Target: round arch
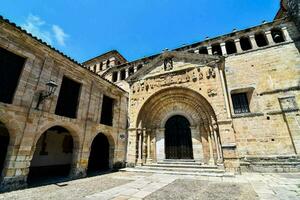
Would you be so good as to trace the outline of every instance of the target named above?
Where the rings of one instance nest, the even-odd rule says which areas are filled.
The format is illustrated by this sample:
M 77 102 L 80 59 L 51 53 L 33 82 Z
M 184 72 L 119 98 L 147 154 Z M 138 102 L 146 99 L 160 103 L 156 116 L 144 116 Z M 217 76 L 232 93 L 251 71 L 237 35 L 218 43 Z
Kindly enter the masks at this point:
M 36 136 L 33 141 L 33 145 L 32 147 L 30 165 L 28 177 L 28 182 L 32 183 L 47 181 L 52 181 L 51 179 L 54 177 L 67 177 L 71 174 L 73 169 L 77 162 L 77 158 L 79 154 L 79 142 L 80 144 L 79 136 L 75 129 L 68 126 L 64 123 L 50 123 L 40 128 Z

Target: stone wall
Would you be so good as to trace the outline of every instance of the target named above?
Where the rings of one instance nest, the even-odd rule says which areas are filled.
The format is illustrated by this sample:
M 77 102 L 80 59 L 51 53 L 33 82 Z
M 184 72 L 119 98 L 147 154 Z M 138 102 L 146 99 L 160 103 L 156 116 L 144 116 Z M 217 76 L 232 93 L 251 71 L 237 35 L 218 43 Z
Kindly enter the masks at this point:
M 111 168 L 115 163 L 124 163 L 126 154 L 127 93 L 111 83 L 110 83 L 54 50 L 5 21 L 0 20 L 0 47 L 5 49 L 13 53 L 26 58 L 26 60 L 12 104 L 0 103 L 0 120 L 8 130 L 10 135 L 10 142 L 4 166 L 1 177 L 1 189 L 8 189 L 20 188 L 26 186 L 26 181 L 32 157 L 35 151 L 35 147 L 39 138 L 45 131 L 54 126 L 60 126 L 69 131 L 73 138 L 74 146 L 70 176 L 75 178 L 85 176 L 87 167 L 90 149 L 93 138 L 99 133 L 106 134 L 112 150 L 110 154 L 110 164 Z M 73 119 L 61 116 L 55 115 L 55 110 L 63 75 L 81 84 L 81 87 L 77 111 L 77 117 Z M 100 117 L 102 100 L 103 94 L 114 99 L 113 126 L 107 126 L 100 123 Z M 49 80 L 53 80 L 58 84 L 58 88 L 53 95 L 42 103 L 39 110 L 35 109 L 40 92 L 46 90 L 46 84 Z

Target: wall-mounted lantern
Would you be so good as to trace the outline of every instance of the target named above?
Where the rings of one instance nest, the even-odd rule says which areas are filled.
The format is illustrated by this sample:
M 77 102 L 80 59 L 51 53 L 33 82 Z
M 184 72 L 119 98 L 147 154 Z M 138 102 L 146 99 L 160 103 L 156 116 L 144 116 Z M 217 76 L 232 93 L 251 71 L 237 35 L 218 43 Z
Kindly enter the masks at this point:
M 41 91 L 39 95 L 38 101 L 36 107 L 37 110 L 39 110 L 39 105 L 47 98 L 54 94 L 55 91 L 58 86 L 57 83 L 51 80 L 46 83 L 47 89 L 46 91 Z

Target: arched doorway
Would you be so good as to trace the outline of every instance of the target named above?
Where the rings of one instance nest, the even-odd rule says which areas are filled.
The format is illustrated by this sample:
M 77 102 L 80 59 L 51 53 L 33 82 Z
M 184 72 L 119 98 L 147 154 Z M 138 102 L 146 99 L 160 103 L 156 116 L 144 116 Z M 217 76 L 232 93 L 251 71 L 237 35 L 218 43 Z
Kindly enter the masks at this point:
M 165 125 L 165 151 L 166 159 L 193 159 L 192 139 L 191 136 L 190 124 L 188 120 L 184 117 L 180 115 L 176 115 L 171 117 L 170 117 L 167 121 Z
M 94 139 L 92 143 L 91 148 L 89 159 L 88 168 L 88 173 L 95 172 L 103 171 L 109 169 L 109 153 L 110 147 L 109 142 L 107 138 L 104 134 L 100 133 L 94 138 Z
M 31 162 L 30 169 L 28 177 L 28 183 L 51 182 L 54 180 L 59 181 L 60 178 L 64 178 L 68 177 L 71 167 L 73 151 L 73 139 L 69 131 L 64 128 L 60 126 L 54 126 L 43 133 L 40 137 L 36 144 L 35 151 Z
M 6 157 L 8 147 L 9 143 L 9 133 L 7 129 L 4 124 L 0 122 L 0 177 L 1 175 L 3 170 Z

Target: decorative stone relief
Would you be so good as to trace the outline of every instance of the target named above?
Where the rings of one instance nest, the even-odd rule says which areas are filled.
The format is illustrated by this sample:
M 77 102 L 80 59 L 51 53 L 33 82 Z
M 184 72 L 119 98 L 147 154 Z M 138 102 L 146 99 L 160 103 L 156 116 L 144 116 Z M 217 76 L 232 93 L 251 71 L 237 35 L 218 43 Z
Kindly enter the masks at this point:
M 173 69 L 173 58 L 171 57 L 167 57 L 169 58 L 165 58 L 164 61 L 164 69 L 165 71 L 169 71 Z
M 294 110 L 298 109 L 298 107 L 294 96 L 290 96 L 290 97 L 279 98 L 279 99 L 281 106 L 282 110 L 286 111 L 287 110 Z
M 207 89 L 208 96 L 211 97 L 218 95 L 217 94 L 216 90 L 211 88 Z
M 207 79 L 214 78 L 216 77 L 216 74 L 214 69 L 213 68 L 209 68 L 207 72 L 206 71 L 206 75 Z

